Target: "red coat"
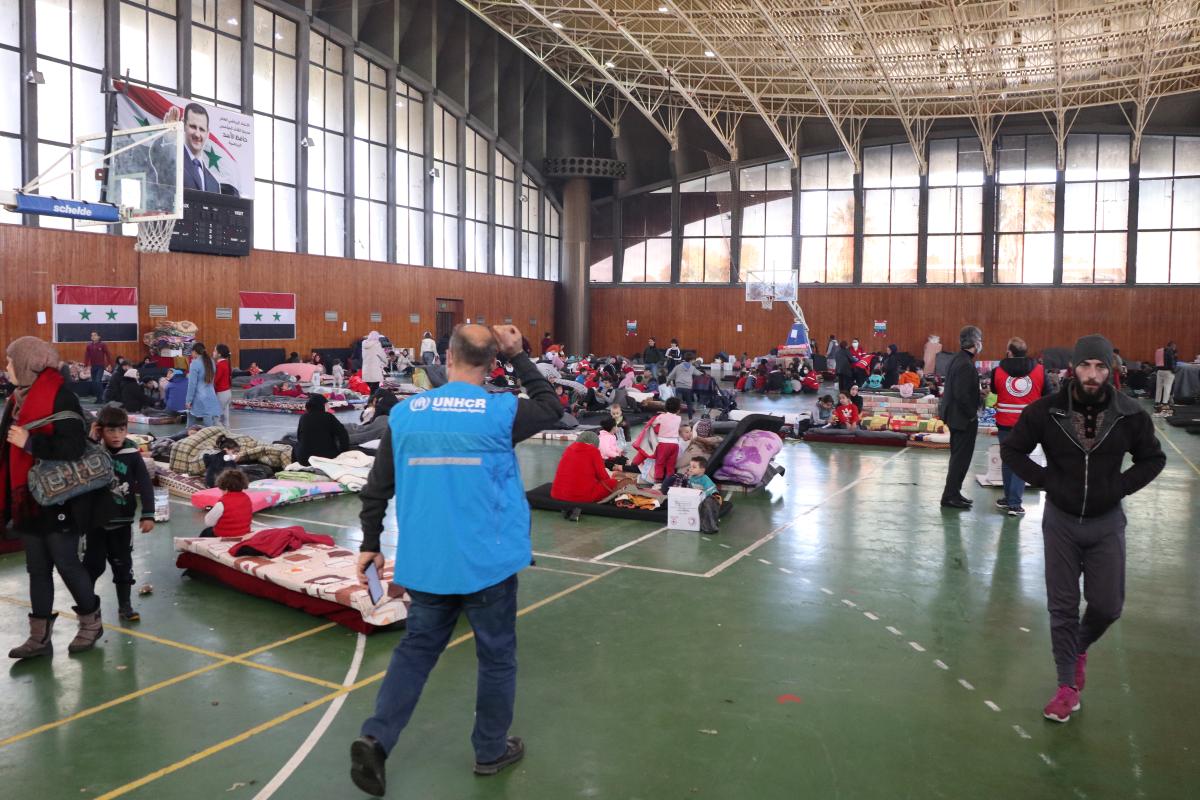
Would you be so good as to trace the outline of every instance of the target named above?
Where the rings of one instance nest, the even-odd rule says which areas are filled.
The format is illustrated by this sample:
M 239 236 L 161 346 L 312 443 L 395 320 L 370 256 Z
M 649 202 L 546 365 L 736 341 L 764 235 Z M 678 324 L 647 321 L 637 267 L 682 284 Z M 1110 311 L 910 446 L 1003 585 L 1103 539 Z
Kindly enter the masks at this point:
M 860 419 L 860 415 L 856 406 L 852 403 L 837 406 L 834 411 L 834 419 L 846 428 L 853 428 L 858 426 Z
M 598 447 L 586 443 L 574 442 L 564 452 L 557 469 L 551 488 L 551 497 L 564 502 L 585 503 L 595 503 L 606 497 L 615 489 L 617 484 L 605 467 Z
M 299 548 L 307 544 L 317 544 L 334 545 L 334 540 L 328 536 L 309 533 L 299 526 L 290 526 L 282 528 L 263 529 L 231 548 L 230 554 L 236 556 L 243 554 L 243 550 L 250 549 L 270 558 L 277 557 L 285 552 Z
M 213 386 L 215 392 L 229 391 L 231 388 L 231 368 L 228 359 L 219 359 L 216 363 Z

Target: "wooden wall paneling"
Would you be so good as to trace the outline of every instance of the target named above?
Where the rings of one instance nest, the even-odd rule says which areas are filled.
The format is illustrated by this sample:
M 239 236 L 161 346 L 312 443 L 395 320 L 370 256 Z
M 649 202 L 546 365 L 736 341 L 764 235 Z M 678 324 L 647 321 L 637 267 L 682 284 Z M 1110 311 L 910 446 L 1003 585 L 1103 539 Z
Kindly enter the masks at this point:
M 956 347 L 957 332 L 965 324 L 977 324 L 985 336 L 984 358 L 1001 358 L 1008 339 L 1016 334 L 1027 340 L 1034 353 L 1051 346 L 1070 347 L 1078 336 L 1098 332 L 1107 335 L 1127 358 L 1145 359 L 1172 337 L 1188 361 L 1200 351 L 1200 330 L 1195 309 L 1200 305 L 1200 287 L 822 287 L 801 289 L 801 304 L 817 347 L 822 352 L 830 332 L 848 340 L 855 337 L 879 350 L 894 342 L 903 350 L 920 353 L 929 334 L 938 334 L 947 348 Z M 640 352 L 649 336 L 656 336 L 661 347 L 672 337 L 708 358 L 718 351 L 761 354 L 783 342 L 793 318 L 786 304 L 777 303 L 770 312 L 745 302 L 742 287 L 660 287 L 618 286 L 591 288 L 592 349 L 596 352 Z M 887 336 L 873 337 L 873 322 L 878 318 L 888 321 Z M 625 336 L 625 320 L 638 319 L 639 335 Z
M 345 347 L 374 328 L 389 337 L 399 346 L 418 347 L 421 332 L 433 326 L 437 297 L 462 299 L 466 318 L 484 316 L 488 324 L 498 324 L 509 316 L 534 345 L 554 324 L 554 285 L 547 282 L 386 263 L 254 250 L 248 258 L 228 258 L 179 253 L 137 255 L 133 249 L 133 238 L 0 225 L 0 298 L 5 302 L 0 327 L 5 343 L 28 333 L 51 339 L 51 284 L 134 285 L 139 288 L 139 321 L 142 334 L 152 329 L 149 304 L 167 304 L 169 320 L 191 319 L 199 327 L 198 337 L 210 348 L 223 341 L 237 354 L 239 349 L 237 313 L 239 290 L 289 292 L 297 294 L 297 340 L 245 342 L 249 347 L 281 347 L 306 354 L 312 347 Z M 116 344 L 113 352 L 130 357 L 143 355 L 142 345 Z M 81 359 L 84 344 L 60 346 L 64 359 Z M 216 320 L 217 307 L 233 308 L 233 320 Z M 47 325 L 38 328 L 34 316 L 39 309 L 47 312 Z M 337 310 L 338 322 L 325 322 L 324 311 Z M 381 312 L 382 323 L 370 323 L 370 312 Z M 409 323 L 411 313 L 420 314 L 420 323 Z M 530 317 L 539 320 L 535 329 L 527 325 Z

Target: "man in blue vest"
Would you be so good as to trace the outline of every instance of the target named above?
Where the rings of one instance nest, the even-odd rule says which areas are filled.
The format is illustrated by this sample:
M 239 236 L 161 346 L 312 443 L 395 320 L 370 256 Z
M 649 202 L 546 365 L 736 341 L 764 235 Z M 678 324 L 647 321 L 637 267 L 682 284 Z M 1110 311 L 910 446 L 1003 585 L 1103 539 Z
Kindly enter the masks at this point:
M 413 397 L 393 408 L 366 486 L 361 493 L 363 542 L 358 560 L 359 580 L 365 584 L 368 565 L 385 566 L 379 543 L 388 502 L 395 495 L 398 531 L 393 582 L 406 588 L 412 600 L 406 622 L 407 632 L 396 648 L 377 698 L 375 711 L 351 746 L 351 777 L 358 788 L 372 795 L 385 794 L 385 761 L 410 718 L 428 676 L 449 641 L 461 612 L 473 627 L 479 664 L 473 743 L 476 775 L 493 775 L 524 757 L 523 740 L 508 736 L 515 702 L 517 573 L 531 562 L 530 512 L 513 445 L 555 424 L 563 410 L 552 388 L 522 349 L 522 334 L 513 326 L 461 325 L 449 340 L 447 384 Z M 506 393 L 488 393 L 483 386 L 498 353 L 511 364 L 529 399 Z M 448 511 L 449 518 L 434 522 L 428 512 L 434 505 Z

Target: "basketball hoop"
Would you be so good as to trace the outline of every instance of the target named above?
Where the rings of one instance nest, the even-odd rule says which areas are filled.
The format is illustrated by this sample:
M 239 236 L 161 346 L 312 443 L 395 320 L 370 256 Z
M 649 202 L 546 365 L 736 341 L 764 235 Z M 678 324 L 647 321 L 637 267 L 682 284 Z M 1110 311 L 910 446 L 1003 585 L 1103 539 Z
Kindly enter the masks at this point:
M 176 219 L 156 219 L 137 223 L 138 227 L 137 239 L 134 247 L 135 251 L 142 253 L 169 253 L 169 247 Z
M 761 306 L 763 310 L 771 310 L 773 307 L 774 296 L 768 295 L 760 299 Z

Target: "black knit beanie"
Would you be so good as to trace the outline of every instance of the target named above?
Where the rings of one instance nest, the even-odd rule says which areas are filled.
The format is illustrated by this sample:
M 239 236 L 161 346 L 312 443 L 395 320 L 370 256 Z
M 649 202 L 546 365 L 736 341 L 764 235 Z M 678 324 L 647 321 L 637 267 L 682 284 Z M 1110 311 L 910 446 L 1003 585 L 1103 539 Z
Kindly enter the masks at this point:
M 1093 334 L 1079 338 L 1075 345 L 1072 356 L 1072 367 L 1077 366 L 1087 360 L 1098 360 L 1111 369 L 1114 358 L 1113 346 L 1109 340 L 1100 334 Z

